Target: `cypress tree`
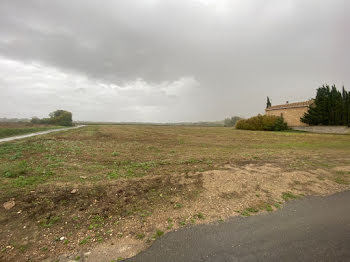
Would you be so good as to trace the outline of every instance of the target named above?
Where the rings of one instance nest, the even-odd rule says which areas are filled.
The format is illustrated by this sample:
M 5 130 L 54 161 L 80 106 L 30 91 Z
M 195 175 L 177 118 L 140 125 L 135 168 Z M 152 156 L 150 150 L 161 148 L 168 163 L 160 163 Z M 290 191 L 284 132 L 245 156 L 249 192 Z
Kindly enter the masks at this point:
M 342 125 L 348 125 L 350 124 L 349 121 L 349 95 L 343 85 L 342 90 L 342 98 L 343 102 L 342 117 Z
M 337 90 L 335 85 L 333 85 L 331 91 L 331 105 L 332 119 L 331 124 L 334 125 L 342 125 L 343 104 L 343 101 L 341 93 Z
M 267 108 L 271 107 L 271 103 L 269 98 L 267 95 L 267 101 L 266 108 Z
M 304 115 L 301 119 L 301 121 L 310 125 L 316 125 L 320 124 L 320 108 L 315 105 L 310 105 L 309 111 L 304 114 Z
M 350 92 L 348 92 L 347 95 L 347 113 L 348 117 L 347 118 L 348 122 L 347 125 L 350 126 Z
M 319 124 L 325 125 L 329 125 L 331 113 L 330 112 L 330 89 L 328 85 L 324 86 L 324 84 L 322 87 L 317 90 L 317 93 L 315 101 L 316 106 L 318 109 L 318 114 Z
M 329 115 L 329 118 L 328 125 L 334 125 L 335 123 L 335 95 L 336 89 L 335 91 L 332 85 L 329 95 L 329 104 L 328 102 L 329 107 L 328 111 Z
M 350 125 L 350 94 L 343 88 L 342 92 L 338 91 L 334 84 L 330 89 L 329 85 L 323 85 L 317 89 L 316 97 L 313 104 L 301 119 L 302 122 L 312 125 Z
M 346 109 L 345 113 L 347 117 L 346 116 L 347 121 L 346 125 L 350 126 L 350 92 L 347 92 L 346 95 L 347 99 L 346 97 Z

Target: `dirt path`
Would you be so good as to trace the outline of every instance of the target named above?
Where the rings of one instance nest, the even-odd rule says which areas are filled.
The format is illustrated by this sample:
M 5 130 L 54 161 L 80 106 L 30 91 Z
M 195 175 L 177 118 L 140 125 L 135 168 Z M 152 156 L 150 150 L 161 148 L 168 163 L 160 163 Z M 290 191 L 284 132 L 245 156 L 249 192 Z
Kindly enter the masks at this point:
M 5 142 L 7 142 L 20 139 L 36 136 L 41 135 L 48 134 L 54 132 L 63 131 L 67 130 L 80 128 L 86 126 L 84 125 L 78 125 L 80 126 L 76 126 L 67 128 L 55 129 L 44 131 L 28 134 L 16 136 L 9 137 L 0 139 L 0 143 Z

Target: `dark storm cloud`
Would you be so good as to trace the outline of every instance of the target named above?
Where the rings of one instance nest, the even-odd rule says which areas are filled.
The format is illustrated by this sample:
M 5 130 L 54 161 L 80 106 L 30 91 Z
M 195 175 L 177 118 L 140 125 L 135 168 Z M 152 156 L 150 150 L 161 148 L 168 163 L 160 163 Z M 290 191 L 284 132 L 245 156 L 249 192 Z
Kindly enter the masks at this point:
M 272 97 L 273 102 L 280 102 L 307 99 L 313 96 L 316 88 L 324 82 L 349 85 L 350 78 L 348 73 L 350 53 L 347 49 L 350 39 L 349 32 L 350 20 L 347 12 L 350 8 L 350 1 L 287 1 L 227 1 L 223 0 L 179 1 L 152 0 L 142 1 L 44 1 L 29 1 L 3 0 L 0 4 L 0 57 L 25 63 L 36 63 L 65 72 L 69 75 L 82 75 L 93 81 L 117 85 L 122 89 L 126 83 L 143 84 L 144 88 L 151 86 L 158 90 L 144 94 L 141 87 L 126 95 L 133 101 L 122 106 L 151 111 L 138 119 L 158 121 L 219 119 L 231 114 L 248 115 L 263 111 L 266 95 Z M 171 89 L 188 87 L 193 84 L 188 92 L 172 91 L 172 95 L 161 89 L 168 83 Z M 89 90 L 84 86 L 74 86 L 81 95 L 89 95 Z M 86 105 L 86 111 L 95 109 Z M 92 116 L 97 120 L 101 116 L 97 114 Z M 134 97 L 144 97 L 135 101 Z

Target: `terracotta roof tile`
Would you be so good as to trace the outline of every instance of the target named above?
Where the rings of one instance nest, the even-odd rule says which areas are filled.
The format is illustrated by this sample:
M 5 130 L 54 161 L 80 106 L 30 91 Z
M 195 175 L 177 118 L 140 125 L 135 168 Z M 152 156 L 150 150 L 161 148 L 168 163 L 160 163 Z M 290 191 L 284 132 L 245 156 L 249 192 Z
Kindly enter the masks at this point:
M 272 106 L 268 108 L 265 109 L 266 111 L 282 109 L 294 108 L 303 107 L 307 107 L 311 105 L 314 101 L 312 98 L 311 100 L 300 102 L 290 103 L 278 105 Z

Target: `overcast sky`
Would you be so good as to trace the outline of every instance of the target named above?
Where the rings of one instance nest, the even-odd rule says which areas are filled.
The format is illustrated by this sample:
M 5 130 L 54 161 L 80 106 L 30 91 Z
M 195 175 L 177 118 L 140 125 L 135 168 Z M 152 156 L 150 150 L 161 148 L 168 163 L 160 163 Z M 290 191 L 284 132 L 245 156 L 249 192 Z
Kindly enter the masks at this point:
M 232 115 L 248 117 L 264 111 L 267 95 L 271 98 L 273 104 L 306 100 L 314 96 L 316 88 L 324 83 L 335 84 L 350 90 L 350 1 L 346 0 L 263 0 L 107 0 L 0 0 L 0 117 L 42 117 L 59 108 L 72 111 L 74 120 L 171 122 L 184 121 L 219 120 Z

